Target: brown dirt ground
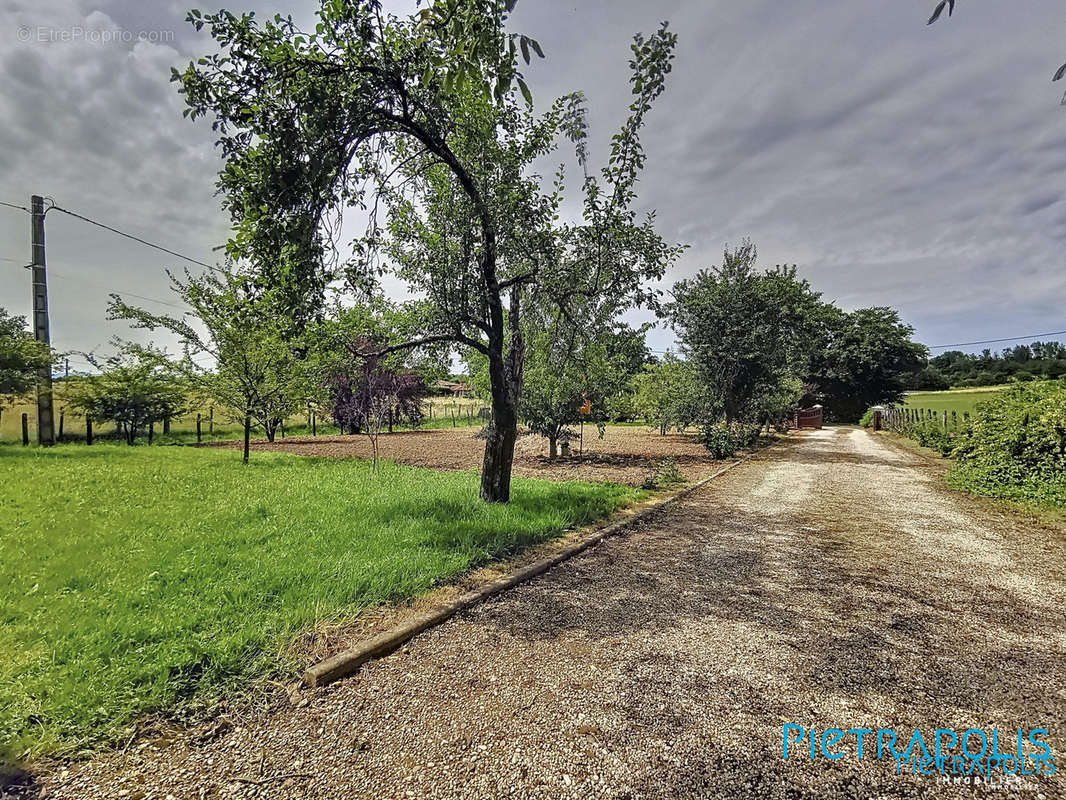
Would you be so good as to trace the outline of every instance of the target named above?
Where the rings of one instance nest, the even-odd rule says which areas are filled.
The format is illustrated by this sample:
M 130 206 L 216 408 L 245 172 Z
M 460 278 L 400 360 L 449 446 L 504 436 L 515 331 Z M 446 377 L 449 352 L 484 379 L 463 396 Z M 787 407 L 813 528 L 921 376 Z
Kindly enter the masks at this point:
M 686 480 L 695 480 L 708 474 L 721 465 L 691 435 L 674 433 L 663 436 L 644 426 L 608 426 L 601 440 L 594 426 L 585 426 L 584 454 L 578 456 L 576 441 L 572 457 L 549 461 L 547 439 L 533 435 L 521 436 L 516 446 L 514 472 L 517 476 L 564 481 L 610 482 L 638 487 L 663 458 L 674 458 Z M 473 428 L 419 431 L 406 431 L 380 435 L 379 456 L 407 465 L 446 470 L 480 469 L 484 446 Z M 253 441 L 251 447 L 257 451 L 281 451 L 316 457 L 371 458 L 372 450 L 368 436 L 354 436 L 288 438 L 271 443 L 261 440 Z M 216 445 L 234 448 L 241 447 L 241 442 L 227 442 Z

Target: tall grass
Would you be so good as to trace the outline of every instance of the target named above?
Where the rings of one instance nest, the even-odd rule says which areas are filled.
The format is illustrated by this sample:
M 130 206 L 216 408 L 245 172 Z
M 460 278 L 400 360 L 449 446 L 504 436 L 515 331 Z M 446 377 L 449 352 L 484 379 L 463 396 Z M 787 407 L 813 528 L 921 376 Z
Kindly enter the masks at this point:
M 417 595 L 475 565 L 605 515 L 639 494 L 624 487 L 516 479 L 510 505 L 487 505 L 477 500 L 477 473 L 446 473 L 387 464 L 376 475 L 366 462 L 262 453 L 245 467 L 232 452 L 206 449 L 68 445 L 47 449 L 0 446 L 0 752 L 12 756 L 68 751 L 106 739 L 135 715 L 204 699 L 244 677 L 292 667 L 282 657 L 293 636 L 320 621 L 350 618 L 367 606 Z

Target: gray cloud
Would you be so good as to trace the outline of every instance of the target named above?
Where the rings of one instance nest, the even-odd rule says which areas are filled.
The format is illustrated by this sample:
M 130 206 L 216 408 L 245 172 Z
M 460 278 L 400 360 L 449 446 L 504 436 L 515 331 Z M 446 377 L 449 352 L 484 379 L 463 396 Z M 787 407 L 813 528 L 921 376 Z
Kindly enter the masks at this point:
M 927 29 L 925 3 L 725 2 L 521 2 L 513 25 L 541 41 L 548 58 L 527 69 L 539 105 L 573 88 L 588 93 L 596 164 L 628 104 L 627 66 L 629 37 L 668 18 L 680 38 L 674 71 L 644 135 L 649 162 L 641 186 L 641 207 L 656 210 L 663 234 L 691 245 L 670 282 L 718 261 L 724 244 L 751 235 L 767 263 L 795 263 L 818 289 L 847 306 L 894 304 L 930 344 L 1062 329 L 1066 275 L 1061 262 L 1066 219 L 1061 190 L 1066 163 L 1066 112 L 1048 78 L 1064 54 L 1057 5 L 1050 0 L 1019 4 L 961 3 L 955 16 Z M 227 233 L 212 187 L 219 166 L 209 126 L 184 121 L 168 70 L 201 54 L 211 43 L 183 23 L 187 0 L 0 0 L 0 61 L 6 79 L 0 87 L 0 199 L 25 203 L 33 192 L 206 261 Z M 181 263 L 58 215 L 48 216 L 55 340 L 60 347 L 90 348 L 125 330 L 102 319 L 107 287 L 168 300 L 162 268 Z M 18 41 L 19 25 L 35 30 L 173 31 L 165 42 Z M 0 304 L 20 314 L 29 311 L 28 280 L 13 262 L 0 261 Z M 0 209 L 0 257 L 25 259 L 29 222 L 16 212 Z M 283 10 L 310 22 L 314 4 L 304 1 L 292 7 L 255 2 L 261 15 Z M 671 338 L 661 330 L 652 341 L 664 348 Z

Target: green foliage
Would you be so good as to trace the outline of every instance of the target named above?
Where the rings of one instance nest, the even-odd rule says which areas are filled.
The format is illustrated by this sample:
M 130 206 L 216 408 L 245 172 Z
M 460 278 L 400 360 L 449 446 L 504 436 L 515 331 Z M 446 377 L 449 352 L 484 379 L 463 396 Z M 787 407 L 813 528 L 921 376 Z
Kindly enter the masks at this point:
M 316 624 L 348 621 L 365 608 L 418 595 L 478 564 L 594 520 L 642 495 L 625 487 L 517 479 L 510 505 L 480 504 L 475 498 L 476 475 L 470 472 L 440 472 L 385 464 L 376 475 L 365 461 L 314 459 L 266 452 L 244 468 L 227 453 L 211 449 L 58 445 L 55 449 L 0 447 L 0 477 L 5 499 L 0 505 L 0 558 L 6 577 L 0 584 L 0 755 L 76 751 L 105 740 L 125 738 L 122 727 L 141 714 L 202 702 L 253 677 L 299 668 L 284 655 L 290 642 Z
M 9 315 L 5 309 L 0 308 L 0 409 L 6 400 L 12 400 L 27 393 L 35 386 L 37 370 L 51 366 L 55 357 L 49 346 L 37 341 L 31 332 L 26 329 L 26 321 L 23 317 Z
M 179 337 L 185 356 L 169 366 L 183 375 L 191 389 L 220 403 L 235 421 L 243 421 L 246 415 L 259 424 L 272 442 L 281 421 L 304 410 L 318 384 L 309 366 L 304 339 L 294 328 L 292 320 L 271 294 L 258 289 L 249 273 L 228 269 L 217 269 L 196 278 L 186 271 L 184 279 L 171 275 L 172 288 L 177 297 L 190 308 L 199 326 L 194 325 L 187 316 L 158 315 L 124 303 L 118 295 L 112 295 L 108 318 L 129 320 L 135 328 L 164 329 Z M 204 363 L 204 356 L 214 360 L 213 364 Z
M 261 25 L 252 15 L 190 13 L 192 25 L 209 28 L 218 51 L 174 75 L 194 117 L 213 116 L 226 162 L 218 184 L 237 231 L 228 244 L 229 256 L 255 264 L 257 283 L 277 292 L 301 324 L 314 316 L 331 281 L 343 278 L 356 292 L 377 292 L 382 274 L 391 270 L 429 309 L 418 338 L 389 344 L 391 350 L 445 342 L 474 350 L 487 359 L 493 417 L 487 429 L 481 493 L 486 500 L 507 501 L 523 375 L 523 310 L 551 305 L 595 329 L 652 294 L 643 284 L 661 277 L 676 251 L 654 233 L 651 216 L 639 223 L 633 211 L 636 179 L 645 159 L 637 135 L 653 102 L 663 91 L 676 39 L 664 25 L 649 38 L 634 38 L 630 116 L 613 139 L 602 182 L 586 175 L 584 225 L 556 227 L 563 188 L 561 172 L 549 194 L 531 169 L 564 135 L 574 141 L 584 167 L 587 130 L 580 95 L 561 97 L 542 116 L 532 114 L 530 94 L 517 65 L 542 49 L 534 40 L 504 30 L 514 0 L 437 0 L 408 17 L 381 14 L 380 3 L 323 0 L 314 32 L 300 31 L 291 19 L 278 17 Z M 369 225 L 351 260 L 339 264 L 331 238 L 345 209 L 370 208 Z
M 662 489 L 668 489 L 686 483 L 686 479 L 680 469 L 676 458 L 668 457 L 658 461 L 653 469 L 643 482 L 642 488 L 649 490 Z
M 955 350 L 944 352 L 930 360 L 929 370 L 935 370 L 934 376 L 939 375 L 950 386 L 966 387 L 994 385 L 1008 383 L 1017 378 L 1031 379 L 1036 378 L 1056 379 L 1066 375 L 1066 346 L 1059 342 L 1036 342 L 1024 344 L 996 352 L 986 349 L 978 355 Z M 928 379 L 928 373 L 923 370 L 908 388 L 921 389 L 947 389 L 942 385 L 925 385 L 920 379 Z
M 952 481 L 978 493 L 1066 506 L 1066 383 L 1059 381 L 1019 383 L 1001 391 L 980 405 L 971 419 L 969 429 L 959 437 L 951 452 L 960 461 Z
M 780 266 L 762 273 L 756 269 L 757 249 L 747 240 L 734 250 L 726 249 L 722 266 L 702 271 L 693 278 L 676 283 L 673 292 L 675 300 L 667 309 L 685 354 L 693 364 L 707 396 L 710 419 L 724 417 L 725 421 L 768 422 L 770 414 L 778 411 L 780 397 L 804 370 L 808 353 L 818 331 L 819 295 L 811 290 L 807 282 L 797 277 L 796 268 Z
M 731 457 L 739 450 L 752 447 L 758 440 L 761 430 L 759 426 L 740 422 L 722 423 L 715 422 L 703 424 L 701 432 L 701 440 L 715 458 L 722 459 Z
M 683 430 L 701 419 L 705 412 L 705 398 L 691 362 L 681 360 L 671 353 L 667 353 L 661 362 L 645 365 L 642 372 L 634 378 L 634 411 L 650 425 L 665 433 L 670 429 Z
M 75 409 L 97 421 L 107 421 L 123 428 L 127 444 L 133 445 L 138 434 L 145 432 L 153 424 L 182 414 L 188 399 L 188 388 L 161 352 L 148 348 L 125 346 L 115 357 L 100 365 L 102 371 L 99 375 L 71 381 L 66 390 L 67 401 Z
M 860 425 L 865 428 L 870 428 L 873 423 L 873 409 L 867 409 L 864 413 L 859 422 Z
M 936 451 L 941 455 L 946 457 L 952 455 L 959 440 L 959 435 L 955 431 L 946 429 L 938 418 L 926 418 L 912 424 L 908 430 L 908 435 L 920 445 Z
M 625 391 L 633 375 L 647 358 L 643 329 L 638 331 L 621 324 L 598 330 L 574 325 L 561 315 L 528 314 L 524 338 L 525 347 L 524 358 L 523 389 L 519 410 L 520 419 L 532 432 L 550 439 L 550 453 L 554 458 L 556 442 L 577 436 L 574 428 L 584 419 L 602 428 L 613 412 L 612 402 Z M 584 406 L 588 414 L 581 413 Z
M 921 368 L 927 352 L 924 346 L 912 341 L 913 328 L 901 322 L 897 311 L 884 307 L 864 308 L 848 313 L 830 304 L 823 304 L 818 311 L 819 343 L 812 351 L 804 381 L 814 388 L 815 397 L 823 404 L 830 420 L 856 422 L 865 409 L 872 405 L 897 403 L 902 399 L 907 378 Z

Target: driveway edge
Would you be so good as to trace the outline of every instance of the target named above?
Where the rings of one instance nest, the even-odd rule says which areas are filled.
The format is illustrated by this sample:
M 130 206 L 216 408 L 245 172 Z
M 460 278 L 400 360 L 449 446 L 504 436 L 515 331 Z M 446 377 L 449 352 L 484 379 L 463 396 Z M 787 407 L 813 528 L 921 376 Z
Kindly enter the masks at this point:
M 303 685 L 312 688 L 320 687 L 355 673 L 365 662 L 388 655 L 422 632 L 443 623 L 461 611 L 538 576 L 609 537 L 620 533 L 677 502 L 749 459 L 763 448 L 759 449 L 732 462 L 693 484 L 682 489 L 660 502 L 617 522 L 601 528 L 582 540 L 552 555 L 520 569 L 511 574 L 488 583 L 432 610 L 416 616 L 391 629 L 310 667 L 303 674 Z

